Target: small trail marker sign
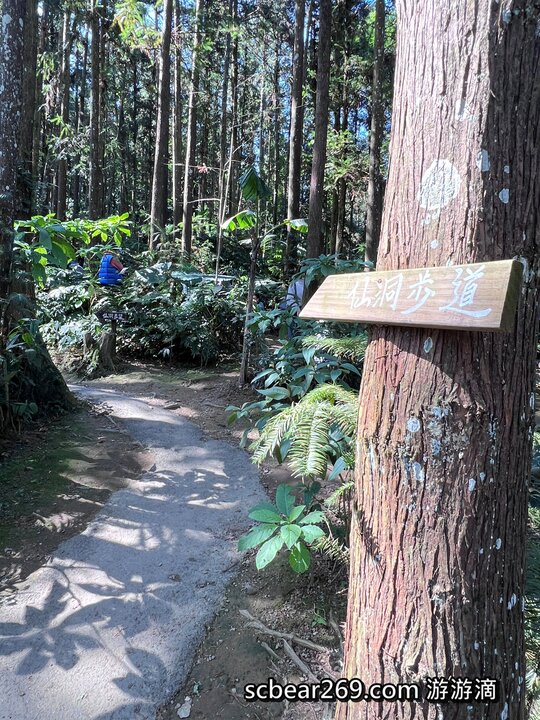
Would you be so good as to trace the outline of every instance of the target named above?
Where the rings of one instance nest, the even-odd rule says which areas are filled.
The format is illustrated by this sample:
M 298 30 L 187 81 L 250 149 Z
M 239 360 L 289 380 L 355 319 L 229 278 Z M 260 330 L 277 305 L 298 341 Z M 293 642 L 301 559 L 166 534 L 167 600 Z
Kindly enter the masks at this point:
M 128 313 L 124 311 L 103 311 L 98 313 L 98 317 L 103 321 L 111 321 L 123 323 L 127 321 L 128 317 Z
M 331 275 L 325 279 L 321 286 L 300 312 L 302 318 L 328 319 L 351 322 L 464 330 L 509 332 L 513 328 L 522 274 L 522 265 L 515 259 L 471 264 L 389 271 Z

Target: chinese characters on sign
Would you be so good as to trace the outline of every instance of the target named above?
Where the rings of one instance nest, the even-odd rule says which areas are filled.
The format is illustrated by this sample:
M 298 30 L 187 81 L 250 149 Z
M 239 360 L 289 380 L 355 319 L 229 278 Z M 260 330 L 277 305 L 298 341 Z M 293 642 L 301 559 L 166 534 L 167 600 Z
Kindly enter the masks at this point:
M 121 311 L 101 311 L 97 316 L 103 321 L 112 321 L 125 322 L 127 319 L 127 312 Z
M 349 294 L 351 310 L 360 307 L 387 308 L 396 311 L 402 292 L 406 294 L 406 300 L 410 301 L 404 309 L 398 310 L 404 315 L 410 315 L 416 312 L 432 298 L 437 297 L 437 287 L 429 269 L 419 270 L 416 281 L 406 285 L 403 273 L 391 274 L 372 281 L 369 273 L 365 273 L 361 279 L 357 280 Z M 452 283 L 453 295 L 451 302 L 438 308 L 439 312 L 452 312 L 478 318 L 485 317 L 492 313 L 492 308 L 475 308 L 475 297 L 479 282 L 485 277 L 485 263 L 477 269 L 459 267 L 455 268 L 456 277 Z
M 368 323 L 468 330 L 510 331 L 514 322 L 522 271 L 522 265 L 514 259 L 465 265 L 334 275 L 328 277 L 302 310 L 301 317 Z

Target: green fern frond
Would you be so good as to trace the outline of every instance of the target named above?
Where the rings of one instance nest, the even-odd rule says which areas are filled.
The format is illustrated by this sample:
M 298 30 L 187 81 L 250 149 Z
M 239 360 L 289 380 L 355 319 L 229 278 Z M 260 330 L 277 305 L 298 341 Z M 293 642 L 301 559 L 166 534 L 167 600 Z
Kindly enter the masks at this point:
M 354 489 L 355 485 L 354 481 L 348 481 L 339 486 L 338 488 L 327 497 L 324 503 L 327 507 L 336 507 L 344 494 Z
M 313 549 L 326 555 L 333 560 L 338 561 L 344 565 L 348 565 L 349 561 L 349 549 L 344 545 L 338 539 L 331 536 L 325 536 L 316 540 L 313 544 Z
M 356 393 L 334 384 L 328 383 L 317 387 L 309 392 L 297 403 L 283 410 L 269 420 L 261 431 L 259 436 L 250 447 L 253 453 L 253 462 L 260 464 L 268 457 L 274 454 L 286 438 L 291 440 L 291 448 L 289 453 L 290 463 L 295 475 L 306 476 L 316 469 L 323 478 L 327 470 L 329 433 L 336 426 L 347 437 L 351 439 L 355 437 L 358 408 L 358 398 Z
M 295 440 L 289 453 L 289 463 L 293 475 L 299 477 L 325 477 L 328 465 L 328 450 L 329 434 L 331 423 L 331 406 L 327 403 L 320 403 L 314 406 L 312 413 L 303 413 L 299 418 L 295 430 Z
M 358 408 L 357 403 L 354 404 L 337 406 L 333 409 L 333 420 L 334 422 L 344 434 L 352 438 L 356 435 Z
M 274 453 L 280 444 L 285 438 L 290 430 L 294 425 L 302 409 L 299 403 L 283 410 L 269 420 L 261 431 L 259 437 L 251 444 L 250 449 L 253 453 L 252 461 L 256 464 L 260 465 L 266 458 Z
M 354 363 L 359 363 L 363 361 L 368 342 L 367 336 L 363 335 L 361 336 L 340 338 L 336 338 L 309 336 L 303 339 L 302 344 L 304 348 L 315 348 L 322 351 L 350 361 Z

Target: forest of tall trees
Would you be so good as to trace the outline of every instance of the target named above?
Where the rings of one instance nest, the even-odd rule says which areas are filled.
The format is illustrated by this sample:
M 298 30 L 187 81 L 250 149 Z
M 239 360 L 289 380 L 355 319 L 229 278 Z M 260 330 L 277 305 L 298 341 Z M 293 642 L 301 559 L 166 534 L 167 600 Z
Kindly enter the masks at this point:
M 317 2 L 244 3 L 226 0 L 145 2 L 141 0 L 41 2 L 25 2 L 23 104 L 21 128 L 21 155 L 24 165 L 24 187 L 16 215 L 55 213 L 60 220 L 80 216 L 95 218 L 128 212 L 152 249 L 162 240 L 176 240 L 188 256 L 199 235 L 217 240 L 219 222 L 239 208 L 239 176 L 246 166 L 254 165 L 271 190 L 271 199 L 262 206 L 261 222 L 273 225 L 287 217 L 312 217 L 307 249 L 308 257 L 336 250 L 345 257 L 365 242 L 367 197 L 377 184 L 370 176 L 379 173 L 385 126 L 389 121 L 393 49 L 393 9 L 389 4 L 385 45 L 384 17 L 366 1 Z M 289 255 L 298 240 L 289 232 Z

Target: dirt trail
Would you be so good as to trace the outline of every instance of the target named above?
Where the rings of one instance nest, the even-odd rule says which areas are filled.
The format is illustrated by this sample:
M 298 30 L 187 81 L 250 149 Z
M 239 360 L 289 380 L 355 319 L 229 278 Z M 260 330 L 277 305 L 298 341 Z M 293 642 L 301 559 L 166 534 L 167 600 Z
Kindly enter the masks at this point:
M 245 453 L 225 443 L 203 438 L 199 429 L 179 415 L 93 383 L 92 388 L 77 389 L 84 397 L 112 406 L 112 417 L 153 453 L 154 465 L 139 479 L 126 479 L 126 487 L 115 493 L 82 534 L 63 543 L 45 566 L 30 575 L 15 594 L 2 598 L 0 633 L 0 717 L 6 720 L 49 720 L 154 718 L 157 707 L 184 681 L 207 622 L 212 618 L 237 563 L 236 540 L 248 523 L 245 510 L 264 497 L 257 474 Z

